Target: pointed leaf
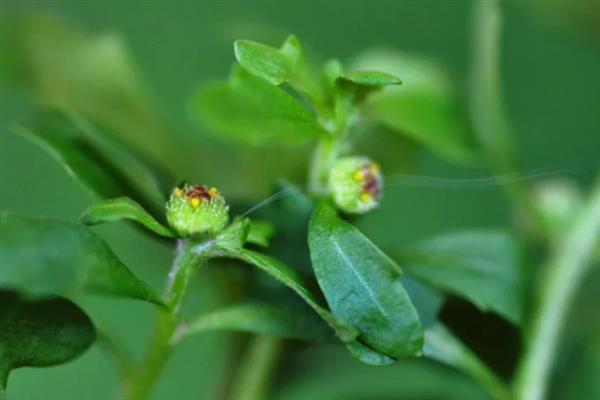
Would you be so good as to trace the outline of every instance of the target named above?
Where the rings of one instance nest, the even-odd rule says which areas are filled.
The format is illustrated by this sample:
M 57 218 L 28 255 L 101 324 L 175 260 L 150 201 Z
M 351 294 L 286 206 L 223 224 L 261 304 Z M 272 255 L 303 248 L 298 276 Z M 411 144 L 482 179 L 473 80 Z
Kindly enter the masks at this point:
M 96 335 L 95 328 L 87 315 L 74 304 L 66 299 L 55 297 L 32 301 L 21 299 L 16 293 L 0 290 L 0 395 L 11 370 L 20 367 L 45 367 L 65 363 L 77 357 L 88 349 L 95 339 Z
M 272 85 L 240 68 L 236 68 L 232 76 L 228 82 L 219 82 L 211 84 L 202 88 L 192 101 L 192 109 L 211 132 L 225 135 L 231 138 L 251 143 L 258 144 L 273 141 L 284 143 L 301 143 L 324 132 L 318 123 L 316 117 L 299 101 L 282 89 Z
M 203 332 L 214 330 L 242 331 L 259 334 L 266 334 L 279 337 L 313 341 L 324 341 L 332 339 L 331 332 L 325 324 L 313 314 L 308 314 L 291 309 L 268 304 L 254 303 L 244 303 L 225 307 L 201 316 L 185 324 L 180 337 L 182 339 Z
M 138 223 L 153 232 L 161 236 L 172 238 L 176 236 L 171 230 L 160 223 L 149 214 L 145 209 L 132 199 L 124 197 L 114 199 L 106 200 L 98 202 L 89 207 L 80 217 L 82 223 L 88 225 L 92 225 L 122 220 L 130 220 Z
M 517 325 L 522 321 L 523 294 L 521 274 L 519 266 L 519 246 L 514 237 L 502 231 L 472 231 L 468 232 L 458 232 L 441 235 L 401 250 L 400 255 L 409 274 L 442 290 L 468 299 L 483 311 L 493 310 Z
M 277 260 L 265 255 L 246 249 L 241 249 L 236 251 L 232 251 L 228 254 L 230 257 L 239 259 L 257 267 L 294 291 L 323 319 L 332 327 L 341 340 L 345 342 L 353 340 L 357 334 L 355 330 L 331 314 L 331 312 L 319 304 L 319 302 L 316 298 L 306 287 L 302 281 L 301 277 L 291 268 Z
M 402 81 L 394 75 L 379 71 L 355 71 L 348 74 L 338 77 L 337 80 L 340 83 L 350 83 L 363 86 L 372 86 L 376 87 L 394 85 L 398 85 L 402 83 Z
M 16 130 L 16 132 L 39 146 L 57 161 L 85 187 L 101 198 L 113 198 L 125 195 L 134 199 L 156 215 L 162 213 L 165 201 L 158 175 L 135 156 L 114 142 L 82 117 L 66 110 L 53 109 L 38 113 L 35 118 L 24 127 Z
M 253 220 L 250 224 L 250 229 L 248 233 L 247 242 L 259 246 L 264 247 L 268 247 L 270 240 L 274 233 L 274 226 L 268 221 L 261 221 Z
M 316 276 L 331 309 L 335 315 L 361 331 L 361 340 L 378 352 L 393 357 L 399 357 L 419 354 L 422 346 L 422 332 L 417 313 L 399 279 L 399 268 L 380 250 L 354 227 L 340 218 L 335 210 L 330 204 L 323 202 L 317 206 L 311 219 L 309 229 L 309 243 L 311 258 Z
M 138 299 L 161 304 L 161 300 L 149 286 L 135 277 L 132 273 L 115 255 L 101 238 L 85 227 L 74 224 L 20 216 L 2 211 L 0 215 L 0 288 L 12 289 L 28 296 L 36 296 L 57 295 L 69 297 L 82 291 Z

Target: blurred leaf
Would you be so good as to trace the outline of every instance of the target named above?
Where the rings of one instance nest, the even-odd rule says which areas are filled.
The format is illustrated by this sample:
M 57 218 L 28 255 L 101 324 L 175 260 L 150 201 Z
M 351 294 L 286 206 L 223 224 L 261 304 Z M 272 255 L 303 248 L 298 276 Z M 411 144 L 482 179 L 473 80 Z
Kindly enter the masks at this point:
M 54 110 L 39 113 L 36 119 L 24 128 L 20 128 L 15 131 L 35 143 L 61 164 L 73 176 L 100 198 L 112 198 L 126 195 L 132 198 L 157 215 L 162 215 L 165 201 L 159 182 L 158 176 L 141 161 L 105 137 L 86 121 L 75 114 L 64 110 Z
M 247 40 L 237 40 L 234 44 L 234 51 L 237 60 L 244 69 L 274 85 L 279 85 L 289 80 L 291 75 L 294 73 L 302 56 L 300 45 L 297 38 L 293 35 L 288 37 L 280 49 L 279 49 L 259 43 Z
M 77 357 L 87 350 L 94 341 L 96 336 L 95 328 L 87 315 L 74 304 L 67 300 L 56 297 L 33 301 L 21 299 L 13 292 L 0 290 L 0 396 L 6 385 L 6 381 L 11 370 L 22 367 L 45 367 L 65 363 Z
M 401 258 L 407 273 L 445 291 L 465 298 L 471 301 L 479 308 L 484 311 L 492 310 L 516 324 L 520 324 L 522 317 L 522 303 L 523 291 L 521 279 L 519 246 L 514 237 L 504 232 L 484 231 L 472 231 L 445 234 L 422 242 L 401 251 Z
M 161 236 L 172 238 L 176 235 L 168 228 L 157 221 L 142 207 L 138 203 L 131 199 L 126 197 L 105 200 L 98 202 L 89 207 L 80 217 L 81 222 L 86 225 L 93 225 L 122 220 L 130 220 L 138 223 L 153 232 Z
M 351 341 L 355 338 L 357 334 L 355 330 L 331 314 L 331 312 L 321 306 L 315 296 L 307 289 L 299 275 L 291 268 L 277 260 L 265 255 L 246 249 L 241 249 L 237 251 L 230 251 L 228 256 L 244 261 L 259 268 L 278 281 L 291 289 L 297 294 L 323 319 L 331 326 L 343 342 Z
M 149 286 L 135 277 L 130 271 L 115 255 L 101 238 L 87 228 L 73 224 L 20 216 L 2 211 L 0 220 L 0 288 L 13 289 L 27 296 L 36 296 L 57 295 L 69 297 L 83 291 L 138 299 L 162 305 L 161 300 Z
M 397 85 L 403 83 L 400 79 L 393 75 L 384 72 L 376 71 L 356 71 L 343 75 L 337 78 L 338 82 L 343 83 L 350 83 L 363 86 L 372 86 L 377 87 L 382 86 Z
M 399 279 L 400 271 L 397 265 L 352 225 L 340 219 L 335 209 L 327 203 L 321 203 L 316 209 L 311 219 L 309 229 L 309 243 L 311 258 L 316 277 L 334 314 L 359 330 L 363 341 L 375 350 L 392 357 L 399 357 L 419 354 L 422 346 L 422 332 L 417 313 Z
M 394 364 L 397 360 L 386 355 L 380 353 L 372 349 L 360 341 L 356 340 L 346 344 L 346 347 L 351 354 L 356 358 L 362 362 L 369 365 L 378 366 L 385 366 Z
M 400 279 L 411 301 L 418 313 L 420 322 L 423 328 L 427 328 L 432 325 L 437 321 L 437 317 L 443 303 L 444 298 L 443 295 L 436 290 L 408 276 L 404 275 Z
M 296 90 L 316 102 L 322 101 L 324 95 L 323 90 L 318 80 L 318 73 L 305 59 L 301 45 L 296 36 L 290 34 L 279 49 L 256 42 L 245 40 L 237 40 L 234 45 L 234 51 L 237 60 L 244 69 L 256 76 L 274 85 L 281 85 L 287 82 Z
M 372 117 L 428 147 L 437 154 L 450 160 L 464 163 L 472 161 L 475 155 L 469 136 L 468 122 L 457 106 L 452 87 L 446 74 L 430 61 L 397 52 L 378 50 L 363 53 L 354 60 L 353 68 L 361 70 L 378 70 L 402 77 L 403 82 L 402 86 L 389 88 L 372 96 L 366 110 Z
M 316 116 L 312 113 L 300 102 L 281 88 L 272 85 L 238 67 L 234 71 L 229 81 L 210 84 L 202 88 L 192 100 L 192 110 L 206 126 L 208 130 L 250 143 L 257 144 L 273 141 L 284 143 L 301 143 L 324 132 L 316 120 Z
M 274 226 L 268 221 L 263 221 L 251 220 L 250 225 L 250 229 L 248 233 L 247 242 L 259 246 L 264 247 L 268 247 L 270 240 L 274 233 Z
M 119 35 L 110 32 L 97 35 L 88 35 L 60 20 L 43 13 L 28 13 L 14 19 L 8 30 L 11 40 L 10 54 L 2 57 L 16 58 L 13 63 L 18 65 L 22 83 L 27 84 L 36 98 L 52 105 L 64 105 L 109 128 L 133 149 L 171 169 L 178 160 L 176 156 L 186 149 L 174 142 L 174 136 L 167 132 L 159 115 L 150 102 L 126 47 Z
M 208 331 L 219 330 L 241 331 L 259 334 L 266 334 L 279 337 L 313 341 L 324 341 L 332 338 L 331 332 L 325 324 L 313 314 L 306 314 L 293 309 L 261 303 L 244 303 L 225 307 L 208 313 L 186 323 L 181 338 L 185 339 L 189 336 Z
M 482 384 L 494 398 L 509 400 L 513 397 L 500 379 L 471 351 L 440 323 L 438 323 L 425 331 L 425 343 L 423 349 L 424 355 L 430 358 L 458 369 L 462 371 Z

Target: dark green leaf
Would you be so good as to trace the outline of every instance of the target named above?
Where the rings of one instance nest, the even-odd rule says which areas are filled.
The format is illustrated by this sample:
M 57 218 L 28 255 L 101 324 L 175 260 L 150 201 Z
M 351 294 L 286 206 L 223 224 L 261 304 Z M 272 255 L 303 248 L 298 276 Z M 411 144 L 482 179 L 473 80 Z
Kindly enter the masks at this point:
M 230 306 L 208 313 L 185 324 L 183 329 L 181 339 L 199 333 L 214 330 L 222 330 L 241 331 L 259 334 L 266 334 L 281 337 L 312 341 L 323 341 L 333 338 L 331 332 L 325 324 L 313 314 L 308 314 L 292 309 L 267 304 L 255 303 L 244 303 Z
M 211 84 L 202 88 L 194 98 L 192 103 L 193 111 L 207 127 L 209 131 L 225 135 L 232 138 L 256 144 L 274 141 L 285 143 L 301 143 L 324 132 L 318 123 L 316 117 L 299 101 L 282 89 L 252 75 L 241 68 L 235 68 L 233 75 L 228 82 L 220 82 Z
M 79 225 L 21 216 L 3 212 L 0 215 L 0 288 L 12 289 L 28 296 L 60 295 L 66 297 L 72 296 L 82 291 L 139 299 L 161 304 L 161 300 L 148 285 L 136 278 L 130 271 L 115 255 L 101 238 L 87 228 Z
M 175 237 L 174 233 L 169 229 L 154 219 L 145 209 L 132 199 L 124 197 L 114 199 L 106 200 L 98 202 L 89 207 L 80 217 L 81 222 L 87 225 L 91 225 L 122 220 L 131 220 L 140 224 L 158 235 L 171 238 Z
M 72 175 L 100 198 L 112 198 L 125 195 L 134 199 L 155 214 L 162 214 L 165 200 L 157 175 L 141 161 L 111 140 L 80 116 L 65 110 L 52 110 L 39 113 L 36 119 L 23 128 L 18 129 L 17 132 L 38 145 L 64 166 L 68 173 Z
M 299 275 L 291 268 L 277 260 L 265 255 L 246 249 L 241 249 L 237 251 L 230 251 L 228 256 L 239 259 L 257 267 L 281 283 L 293 290 L 297 294 L 322 318 L 331 326 L 343 342 L 347 342 L 353 340 L 357 334 L 355 330 L 331 314 L 329 310 L 320 305 L 315 296 L 307 289 Z
M 136 151 L 168 168 L 178 161 L 176 156 L 187 149 L 180 148 L 173 135 L 166 130 L 160 114 L 154 107 L 138 74 L 137 69 L 121 36 L 112 32 L 103 32 L 99 34 L 88 34 L 48 13 L 32 12 L 13 18 L 7 31 L 13 51 L 0 57 L 10 57 L 13 63 L 18 66 L 24 84 L 28 85 L 35 98 L 40 99 L 44 104 L 64 105 L 109 128 L 125 143 Z
M 454 95 L 454 91 L 446 74 L 430 61 L 400 53 L 383 51 L 371 51 L 360 56 L 355 60 L 354 67 L 360 69 L 372 69 L 379 70 L 402 77 L 403 83 L 402 87 L 390 88 L 372 96 L 367 110 L 372 117 L 428 147 L 434 152 L 451 160 L 462 162 L 471 162 L 475 155 L 469 136 L 468 122 L 459 109 Z
M 426 330 L 425 335 L 425 343 L 423 349 L 424 355 L 430 358 L 458 369 L 469 375 L 482 384 L 494 398 L 507 400 L 512 398 L 510 393 L 500 379 L 471 351 L 440 323 L 438 323 Z
M 420 353 L 423 339 L 422 332 L 417 313 L 399 279 L 399 269 L 395 263 L 353 226 L 341 219 L 330 204 L 324 202 L 318 205 L 311 219 L 309 229 L 309 244 L 312 262 L 317 279 L 334 314 L 359 330 L 361 340 L 378 352 L 394 357 L 408 356 Z
M 423 328 L 427 328 L 436 322 L 438 314 L 442 306 L 444 298 L 440 292 L 433 288 L 425 285 L 418 281 L 408 276 L 404 275 L 400 279 L 412 302 L 419 315 L 419 319 Z
M 519 245 L 512 236 L 504 232 L 482 231 L 472 231 L 446 234 L 424 241 L 402 251 L 401 256 L 408 273 L 440 289 L 465 298 L 471 301 L 483 311 L 492 310 L 516 324 L 520 324 L 522 317 L 522 285 L 519 264 Z
M 380 353 L 372 349 L 366 345 L 357 340 L 346 344 L 346 347 L 351 354 L 356 358 L 362 362 L 369 365 L 380 366 L 385 366 L 394 364 L 397 360 L 386 355 Z
M 376 71 L 355 71 L 351 73 L 343 75 L 337 78 L 338 82 L 343 83 L 345 82 L 365 86 L 373 86 L 377 87 L 382 86 L 397 85 L 403 83 L 400 79 L 393 75 L 384 72 Z
M 32 301 L 22 299 L 15 293 L 7 291 L 0 291 L 0 395 L 1 395 L 10 371 L 20 367 L 45 367 L 65 363 L 77 357 L 88 349 L 95 339 L 96 333 L 93 324 L 84 312 L 68 300 L 56 297 Z

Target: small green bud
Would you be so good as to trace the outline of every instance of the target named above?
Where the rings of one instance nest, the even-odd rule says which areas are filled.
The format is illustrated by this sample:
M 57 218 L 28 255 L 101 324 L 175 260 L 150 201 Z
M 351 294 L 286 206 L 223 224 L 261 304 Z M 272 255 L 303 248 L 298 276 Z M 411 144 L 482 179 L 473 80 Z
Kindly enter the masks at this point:
M 337 207 L 343 211 L 349 213 L 361 214 L 371 210 L 378 206 L 382 196 L 383 180 L 378 165 L 365 157 L 348 157 L 336 161 L 330 171 L 328 183 L 329 190 Z
M 565 228 L 573 218 L 579 209 L 582 203 L 582 196 L 579 189 L 574 182 L 567 180 L 553 180 L 544 182 L 535 187 L 533 195 L 535 204 L 546 226 L 550 231 L 555 233 Z
M 178 187 L 174 189 L 166 206 L 166 214 L 169 224 L 173 230 L 183 237 L 190 237 L 213 236 L 222 231 L 227 225 L 229 218 L 229 208 L 224 199 L 216 188 L 210 188 L 200 185 L 191 186 L 185 183 L 182 187 Z

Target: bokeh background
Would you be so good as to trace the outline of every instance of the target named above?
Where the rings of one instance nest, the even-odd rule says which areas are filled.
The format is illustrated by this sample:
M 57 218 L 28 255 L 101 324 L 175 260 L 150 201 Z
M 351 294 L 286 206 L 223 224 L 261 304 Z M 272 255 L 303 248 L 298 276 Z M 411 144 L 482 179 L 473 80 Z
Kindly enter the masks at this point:
M 447 70 L 462 101 L 466 103 L 471 55 L 471 1 L 332 0 L 328 1 L 164 1 L 4 0 L 0 5 L 0 209 L 73 221 L 94 199 L 43 151 L 10 132 L 12 125 L 27 118 L 37 93 L 53 90 L 53 57 L 65 59 L 60 41 L 42 48 L 24 45 L 28 38 L 43 34 L 47 21 L 93 36 L 120 40 L 153 110 L 148 118 L 162 121 L 172 143 L 184 144 L 187 153 L 171 152 L 168 161 L 178 175 L 220 187 L 226 196 L 252 203 L 262 200 L 282 177 L 302 184 L 309 147 L 238 146 L 203 131 L 189 116 L 189 98 L 202 83 L 226 77 L 233 59 L 232 42 L 243 37 L 275 45 L 294 32 L 313 53 L 348 60 L 364 49 L 385 47 L 430 57 Z M 503 2 L 504 30 L 501 65 L 505 103 L 518 146 L 520 167 L 526 174 L 546 171 L 569 177 L 585 188 L 592 181 L 600 164 L 600 1 L 532 0 Z M 480 399 L 486 396 L 471 380 L 445 367 L 423 360 L 404 362 L 391 368 L 364 367 L 337 346 L 301 347 L 282 360 L 274 395 L 275 399 Z M 377 244 L 388 248 L 455 228 L 509 226 L 512 218 L 500 187 L 450 189 L 433 185 L 417 187 L 391 183 L 382 207 L 358 223 Z M 152 399 L 215 399 L 232 368 L 230 360 L 238 341 L 230 334 L 203 334 L 183 344 L 175 353 Z M 54 368 L 17 370 L 10 378 L 10 400 L 109 399 L 118 383 L 110 362 L 96 346 L 75 362 Z M 567 399 L 590 388 L 600 351 L 597 305 L 600 299 L 600 274 L 596 267 L 577 298 L 551 392 L 554 399 Z M 365 139 L 364 150 L 381 160 L 386 172 L 456 178 L 487 176 L 485 170 L 458 168 L 400 138 L 383 132 L 374 139 Z M 150 334 L 153 312 L 146 304 L 88 297 L 81 300 L 86 310 L 118 337 L 134 354 L 140 354 Z M 149 240 L 127 225 L 98 228 L 124 262 L 159 289 L 169 264 L 170 248 Z M 498 322 L 470 310 L 463 329 L 499 345 L 476 349 L 505 376 L 509 374 L 519 345 L 517 335 L 509 326 L 495 331 Z M 223 298 L 218 286 L 211 283 L 219 271 L 209 270 L 199 279 L 189 305 L 199 311 L 214 308 Z M 29 52 L 44 52 L 47 65 L 25 65 Z M 65 70 L 65 80 L 77 80 L 77 71 Z

